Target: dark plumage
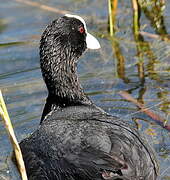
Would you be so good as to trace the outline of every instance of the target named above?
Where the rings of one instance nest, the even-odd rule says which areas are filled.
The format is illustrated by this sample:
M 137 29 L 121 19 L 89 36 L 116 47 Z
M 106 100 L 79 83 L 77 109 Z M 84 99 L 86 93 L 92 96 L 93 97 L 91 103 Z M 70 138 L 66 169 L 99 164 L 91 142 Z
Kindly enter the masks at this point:
M 41 124 L 35 132 L 30 136 L 22 141 L 20 145 L 23 155 L 29 180 L 102 180 L 106 179 L 111 180 L 115 179 L 120 180 L 155 180 L 158 174 L 158 167 L 152 150 L 147 143 L 139 134 L 135 129 L 123 121 L 107 114 L 93 103 L 84 93 L 79 83 L 76 73 L 76 64 L 79 58 L 88 47 L 100 48 L 96 40 L 87 33 L 86 26 L 83 20 L 77 16 L 68 15 L 53 21 L 50 25 L 48 25 L 42 36 L 40 44 L 40 60 L 43 77 L 49 92 L 48 96 L 41 120 Z M 94 40 L 94 44 L 87 44 L 90 37 Z

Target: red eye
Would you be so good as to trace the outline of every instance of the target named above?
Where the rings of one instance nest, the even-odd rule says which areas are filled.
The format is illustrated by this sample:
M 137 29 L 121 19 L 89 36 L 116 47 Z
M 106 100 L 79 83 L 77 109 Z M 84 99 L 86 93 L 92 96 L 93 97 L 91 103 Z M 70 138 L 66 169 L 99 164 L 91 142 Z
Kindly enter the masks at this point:
M 84 28 L 81 26 L 80 28 L 79 26 L 79 31 L 81 34 L 85 32 Z

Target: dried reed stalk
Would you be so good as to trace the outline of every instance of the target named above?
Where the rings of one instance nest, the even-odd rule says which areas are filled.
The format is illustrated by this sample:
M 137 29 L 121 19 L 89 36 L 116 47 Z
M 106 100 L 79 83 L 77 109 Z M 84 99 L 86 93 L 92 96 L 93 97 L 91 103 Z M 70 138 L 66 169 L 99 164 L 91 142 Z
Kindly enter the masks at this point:
M 15 135 L 12 124 L 10 120 L 8 112 L 2 95 L 1 90 L 0 91 L 0 116 L 1 116 L 4 123 L 9 136 L 9 138 L 13 147 L 15 154 L 18 167 L 20 173 L 22 178 L 22 180 L 27 180 L 27 177 L 24 163 L 21 151 Z

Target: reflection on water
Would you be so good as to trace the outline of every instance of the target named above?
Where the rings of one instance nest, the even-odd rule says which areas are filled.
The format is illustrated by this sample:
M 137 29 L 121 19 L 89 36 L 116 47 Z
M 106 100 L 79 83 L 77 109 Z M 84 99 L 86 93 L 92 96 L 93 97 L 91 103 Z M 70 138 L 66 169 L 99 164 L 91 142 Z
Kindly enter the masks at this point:
M 89 51 L 84 55 L 79 63 L 78 69 L 81 82 L 86 92 L 94 102 L 108 112 L 124 119 L 130 123 L 135 123 L 138 127 L 140 131 L 144 134 L 155 149 L 161 166 L 161 179 L 170 179 L 170 139 L 170 133 L 145 114 L 139 111 L 138 107 L 125 99 L 117 93 L 121 90 L 125 90 L 141 103 L 168 121 L 165 122 L 168 123 L 170 111 L 170 65 L 169 61 L 170 51 L 170 46 L 168 42 L 138 34 L 134 33 L 133 17 L 131 5 L 130 1 L 123 1 L 118 3 L 117 15 L 115 19 L 116 27 L 113 37 L 109 40 L 106 38 L 99 38 L 102 48 L 100 51 Z M 0 0 L 0 55 L 0 88 L 2 89 L 12 122 L 13 122 L 16 134 L 19 141 L 35 130 L 39 123 L 47 92 L 41 76 L 39 65 L 39 58 L 38 54 L 39 38 L 42 31 L 51 20 L 59 16 L 58 14 L 14 1 L 5 0 L 5 2 Z M 52 1 L 44 1 L 48 6 L 58 7 L 62 10 L 68 10 L 88 18 L 88 26 L 90 30 L 108 37 L 107 30 L 107 1 L 95 1 L 85 0 L 81 3 L 77 1 L 68 0 L 63 2 L 50 0 Z M 155 7 L 153 3 L 147 7 L 141 6 L 141 13 L 137 29 L 151 33 L 166 34 L 170 31 L 169 20 L 170 16 L 168 8 L 170 8 L 170 2 L 166 1 L 166 9 Z M 15 174 L 16 172 L 7 162 L 11 152 L 11 146 L 2 122 L 0 120 L 0 179 L 19 179 L 16 177 L 10 177 L 11 174 Z M 158 8 L 157 20 L 153 19 L 155 14 L 154 8 Z M 164 19 L 163 10 L 165 14 L 166 19 Z
M 155 0 L 151 1 L 143 0 L 139 0 L 139 4 L 141 7 L 141 9 L 144 13 L 147 18 L 150 22 L 150 24 L 154 29 L 157 34 L 165 35 L 169 33 L 167 31 L 166 28 L 163 14 L 165 9 L 166 5 L 164 0 Z

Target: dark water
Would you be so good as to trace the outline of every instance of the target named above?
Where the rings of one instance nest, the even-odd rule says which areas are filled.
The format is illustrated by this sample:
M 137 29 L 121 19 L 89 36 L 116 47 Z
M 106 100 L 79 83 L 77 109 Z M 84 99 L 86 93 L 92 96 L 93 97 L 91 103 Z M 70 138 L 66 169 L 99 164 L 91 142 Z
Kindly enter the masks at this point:
M 161 38 L 151 37 L 145 34 L 140 44 L 135 41 L 132 29 L 132 14 L 131 1 L 120 1 L 117 13 L 116 32 L 113 45 L 111 45 L 111 40 L 108 40 L 107 27 L 108 15 L 107 8 L 107 1 L 99 0 L 85 0 L 81 1 L 77 0 L 68 0 L 61 2 L 57 0 L 48 0 L 46 1 L 35 1 L 62 10 L 66 10 L 82 16 L 87 20 L 87 24 L 89 31 L 97 36 L 101 44 L 101 50 L 97 51 L 87 51 L 80 61 L 78 67 L 80 80 L 86 92 L 94 102 L 108 112 L 124 119 L 130 123 L 134 123 L 132 117 L 138 119 L 139 130 L 145 135 L 156 151 L 160 166 L 161 179 L 166 180 L 170 179 L 170 132 L 163 128 L 145 114 L 140 112 L 136 105 L 126 100 L 117 93 L 121 90 L 128 91 L 134 98 L 143 103 L 153 111 L 169 121 L 170 109 L 170 46 L 169 41 L 161 40 Z M 38 50 L 40 36 L 46 25 L 52 20 L 62 15 L 61 14 L 49 11 L 47 8 L 43 9 L 12 0 L 0 0 L 0 84 L 17 137 L 19 141 L 35 130 L 39 123 L 43 107 L 47 93 L 41 74 L 39 66 L 39 48 Z M 163 17 L 163 21 L 159 24 L 159 12 L 158 15 L 158 27 L 153 26 L 154 22 L 151 12 L 148 16 L 145 10 L 141 15 L 141 30 L 153 34 L 168 34 L 170 31 L 170 3 L 166 0 L 166 6 L 161 18 Z M 2 122 L 0 120 L 0 179 L 17 179 L 10 174 L 15 171 L 8 167 L 7 160 L 12 149 Z M 140 78 L 138 73 L 137 64 L 142 64 L 142 66 L 138 65 L 138 67 L 144 67 L 143 76 Z

